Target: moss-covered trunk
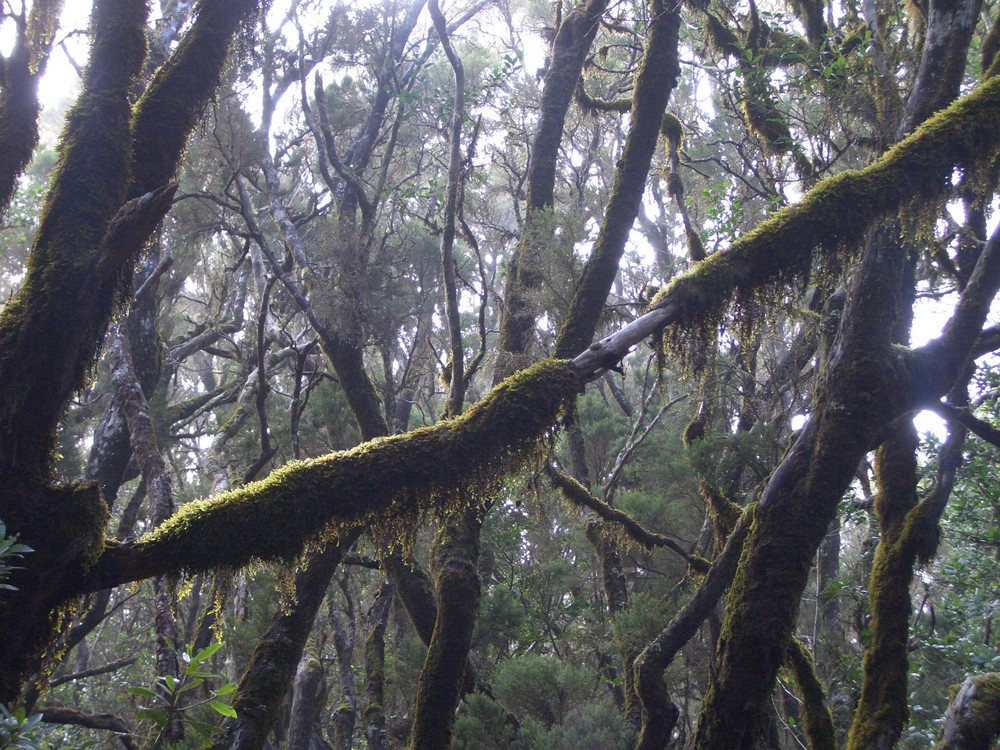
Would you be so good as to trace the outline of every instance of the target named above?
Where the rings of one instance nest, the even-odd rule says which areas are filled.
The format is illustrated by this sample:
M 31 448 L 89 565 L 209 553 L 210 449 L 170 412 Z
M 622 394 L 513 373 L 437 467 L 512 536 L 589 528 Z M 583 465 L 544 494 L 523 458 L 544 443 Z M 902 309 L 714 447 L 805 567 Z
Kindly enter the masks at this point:
M 680 21 L 680 4 L 669 0 L 653 0 L 648 4 L 651 19 L 643 55 L 636 73 L 630 123 L 622 156 L 616 167 L 611 191 L 597 240 L 576 286 L 570 308 L 560 330 L 555 350 L 558 356 L 573 356 L 591 344 L 613 282 L 630 232 L 637 216 L 646 187 L 651 161 L 657 145 L 667 103 L 677 83 L 681 68 L 677 57 Z
M 877 430 L 905 409 L 906 373 L 892 351 L 892 326 L 896 317 L 903 264 L 884 242 L 869 245 L 851 287 L 840 330 L 816 395 L 814 415 L 793 444 L 765 488 L 727 602 L 726 616 L 718 649 L 718 673 L 709 688 L 693 745 L 700 750 L 751 747 L 795 622 L 813 558 L 836 511 L 839 500 L 853 478 L 858 463 L 872 445 Z
M 92 359 L 112 305 L 112 294 L 95 295 L 92 287 L 81 280 L 91 278 L 100 259 L 104 232 L 125 199 L 128 183 L 130 128 L 128 92 L 144 61 L 146 6 L 134 0 L 97 2 L 93 19 L 94 41 L 81 99 L 70 113 L 60 147 L 60 161 L 31 253 L 23 286 L 0 314 L 0 519 L 35 550 L 16 583 L 19 589 L 0 606 L 0 700 L 7 701 L 16 695 L 25 671 L 48 641 L 53 623 L 45 621 L 60 595 L 60 569 L 74 558 L 96 555 L 102 545 L 107 510 L 96 489 L 46 490 L 55 430 L 66 403 Z
M 365 679 L 365 702 L 362 714 L 363 733 L 371 750 L 388 750 L 385 715 L 385 632 L 389 617 L 390 608 L 393 598 L 393 585 L 387 582 L 380 589 L 365 618 L 366 631 L 364 649 Z
M 40 110 L 38 99 L 38 81 L 44 72 L 54 43 L 63 0 L 38 0 L 33 3 L 25 24 L 17 24 L 14 47 L 0 66 L 0 215 L 4 214 L 14 194 L 18 179 L 30 163 L 38 140 L 38 117 Z
M 328 584 L 336 568 L 359 534 L 355 533 L 331 543 L 309 556 L 306 566 L 295 578 L 294 606 L 278 608 L 267 631 L 258 642 L 247 668 L 240 680 L 232 705 L 238 717 L 227 722 L 224 735 L 213 744 L 214 750 L 259 750 L 264 746 L 294 676 L 316 615 L 325 597 Z
M 411 750 L 446 750 L 450 746 L 457 703 L 460 696 L 467 657 L 478 611 L 480 587 L 477 571 L 479 554 L 479 537 L 483 516 L 480 508 L 473 508 L 463 512 L 460 518 L 452 519 L 437 535 L 432 552 L 432 570 L 437 598 L 437 619 L 417 688 L 414 724 L 410 744 Z
M 145 58 L 147 6 L 142 0 L 102 0 L 94 4 L 93 44 L 80 98 L 69 115 L 59 148 L 60 158 L 29 257 L 24 283 L 0 314 L 0 515 L 10 529 L 36 550 L 16 577 L 17 592 L 5 600 L 0 616 L 0 701 L 16 695 L 26 670 L 35 667 L 57 618 L 53 611 L 71 595 L 69 580 L 102 549 L 107 509 L 95 486 L 49 488 L 53 439 L 62 412 L 97 355 L 105 327 L 128 282 L 135 257 L 171 204 L 173 189 L 168 186 L 188 136 L 213 93 L 235 29 L 257 7 L 253 0 L 204 0 L 198 19 L 167 65 L 159 70 L 140 101 L 133 107 L 129 99 Z
M 575 90 L 607 4 L 607 0 L 591 0 L 584 6 L 578 7 L 564 18 L 553 41 L 551 61 L 545 76 L 538 124 L 532 141 L 528 175 L 524 230 L 508 266 L 504 292 L 504 310 L 497 345 L 500 355 L 495 382 L 527 364 L 532 342 L 534 322 L 537 312 L 531 298 L 543 282 L 533 263 L 541 242 L 547 241 L 544 227 L 546 214 L 553 206 L 557 162 L 567 114 Z

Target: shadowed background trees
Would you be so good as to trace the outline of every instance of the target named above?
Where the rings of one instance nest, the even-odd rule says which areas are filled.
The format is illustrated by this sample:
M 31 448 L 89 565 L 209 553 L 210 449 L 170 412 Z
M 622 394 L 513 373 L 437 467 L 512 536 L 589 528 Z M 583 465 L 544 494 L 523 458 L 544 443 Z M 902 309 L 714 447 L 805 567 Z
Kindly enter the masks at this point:
M 0 9 L 7 44 L 0 69 L 0 289 L 0 514 L 7 546 L 0 548 L 0 723 L 10 745 L 257 748 L 793 748 L 987 747 L 998 732 L 996 612 L 999 520 L 994 477 L 997 331 L 989 311 L 1000 282 L 1000 241 L 993 229 L 1000 112 L 995 9 L 975 0 L 907 4 L 605 3 L 366 3 L 96 0 L 88 29 L 73 29 L 60 4 L 35 1 Z M 81 87 L 57 141 L 41 133 L 37 86 L 55 65 Z

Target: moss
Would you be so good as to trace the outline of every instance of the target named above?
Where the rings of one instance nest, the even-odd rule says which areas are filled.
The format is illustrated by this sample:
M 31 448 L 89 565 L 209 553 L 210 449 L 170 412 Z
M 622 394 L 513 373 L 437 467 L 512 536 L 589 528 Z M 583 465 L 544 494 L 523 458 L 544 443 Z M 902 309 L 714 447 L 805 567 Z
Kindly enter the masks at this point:
M 174 174 L 190 134 L 201 119 L 204 110 L 218 86 L 234 36 L 253 16 L 260 4 L 255 0 L 210 0 L 199 4 L 196 20 L 170 59 L 159 70 L 136 106 L 134 127 L 135 135 L 134 147 L 135 165 L 131 196 L 142 195 L 166 184 Z
M 709 12 L 705 12 L 705 32 L 707 40 L 713 49 L 722 55 L 736 57 L 740 57 L 742 53 L 742 47 L 738 36 L 716 16 Z
M 461 417 L 403 435 L 373 440 L 352 450 L 286 466 L 263 480 L 213 498 L 189 504 L 164 524 L 139 541 L 126 556 L 130 575 L 148 575 L 149 567 L 194 571 L 223 566 L 239 567 L 255 559 L 290 559 L 332 520 L 334 535 L 363 524 L 377 531 L 396 528 L 399 518 L 435 508 L 464 509 L 481 503 L 499 489 L 508 473 L 520 467 L 550 431 L 565 404 L 576 396 L 581 384 L 571 363 L 548 359 L 508 379 Z
M 743 101 L 742 108 L 745 122 L 748 128 L 762 143 L 765 153 L 772 156 L 780 155 L 786 152 L 791 148 L 793 143 L 788 125 L 779 109 L 771 96 L 761 95 L 757 98 L 749 97 Z
M 581 78 L 576 90 L 575 98 L 579 106 L 586 111 L 626 113 L 631 111 L 633 103 L 631 97 L 621 97 L 611 100 L 602 99 L 591 95 L 587 90 L 583 79 Z
M 796 638 L 791 638 L 786 653 L 785 665 L 796 684 L 802 701 L 801 710 L 804 731 L 810 750 L 837 750 L 837 745 L 833 719 L 821 683 L 817 677 L 812 656 L 803 642 Z
M 942 739 L 934 750 L 988 750 L 1000 734 L 1000 673 L 993 672 L 970 677 L 960 686 L 952 686 L 952 698 L 945 719 Z
M 478 564 L 483 513 L 478 509 L 469 509 L 448 519 L 438 532 L 431 551 L 431 562 L 438 608 L 432 636 L 418 682 L 410 747 L 414 750 L 427 750 L 450 747 L 454 726 L 455 712 L 461 692 L 480 599 Z
M 706 694 L 694 744 L 700 747 L 740 747 L 757 732 L 757 725 L 785 655 L 815 551 L 836 508 L 836 500 L 832 496 L 823 498 L 803 509 L 777 503 L 765 496 L 755 513 L 726 603 L 726 616 L 718 643 L 717 675 Z
M 920 128 L 867 168 L 848 171 L 822 180 L 797 204 L 781 210 L 726 249 L 712 255 L 662 289 L 650 304 L 652 308 L 670 306 L 676 310 L 676 323 L 666 334 L 664 343 L 682 354 L 691 342 L 712 333 L 733 300 L 781 288 L 795 280 L 807 278 L 817 253 L 821 257 L 854 251 L 867 229 L 877 220 L 923 202 L 940 200 L 951 187 L 951 177 L 956 168 L 969 176 L 991 166 L 1000 146 L 1000 132 L 993 125 L 1000 114 L 1000 81 L 995 78 L 980 85 L 975 91 L 928 119 Z
M 49 466 L 56 428 L 66 402 L 81 385 L 98 349 L 115 297 L 114 287 L 88 283 L 98 264 L 106 227 L 125 199 L 130 158 L 129 91 L 145 57 L 145 4 L 121 1 L 102 4 L 94 19 L 95 39 L 81 97 L 68 115 L 59 147 L 60 157 L 27 264 L 25 282 L 0 315 L 0 466 L 30 473 L 42 481 Z M 7 508 L 0 508 L 0 515 L 7 516 Z
M 973 718 L 972 724 L 977 734 L 990 736 L 994 739 L 1000 732 L 1000 673 L 989 673 L 973 677 L 971 681 L 975 688 L 975 694 L 971 702 L 970 713 Z
M 1000 17 L 995 19 L 981 45 L 981 70 L 985 73 L 990 69 L 997 57 L 997 52 L 1000 51 Z
M 679 41 L 680 16 L 679 5 L 669 6 L 659 0 L 652 0 L 651 9 L 654 20 L 650 27 L 648 40 L 635 77 L 634 99 L 635 103 L 625 147 L 615 172 L 611 193 L 598 237 L 576 286 L 570 308 L 560 329 L 554 351 L 556 356 L 569 357 L 576 355 L 591 343 L 611 287 L 617 275 L 622 254 L 640 206 L 668 99 L 677 84 L 680 68 L 677 52 Z
M 849 750 L 861 750 L 887 741 L 894 745 L 905 726 L 909 713 L 907 698 L 908 674 L 908 640 L 911 605 L 909 589 L 913 571 L 913 559 L 899 543 L 883 539 L 877 547 L 870 577 L 868 598 L 872 613 L 870 625 L 871 638 L 866 648 L 863 662 L 864 680 L 858 708 L 850 730 L 847 746 Z
M 677 116 L 669 112 L 665 112 L 660 127 L 660 132 L 666 139 L 672 151 L 676 151 L 683 142 L 683 125 Z

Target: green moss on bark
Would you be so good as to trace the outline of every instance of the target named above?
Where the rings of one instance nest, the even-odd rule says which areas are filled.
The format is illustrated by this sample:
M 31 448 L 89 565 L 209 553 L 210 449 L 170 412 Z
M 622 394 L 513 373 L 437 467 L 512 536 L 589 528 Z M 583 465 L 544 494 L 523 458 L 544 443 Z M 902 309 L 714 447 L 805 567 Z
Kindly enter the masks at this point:
M 780 211 L 725 250 L 716 253 L 672 281 L 653 299 L 651 308 L 671 306 L 679 312 L 678 322 L 665 333 L 665 344 L 682 353 L 712 333 L 734 298 L 772 294 L 792 281 L 807 276 L 816 258 L 830 257 L 854 247 L 874 222 L 920 202 L 939 200 L 950 186 L 955 169 L 969 175 L 990 167 L 1000 147 L 1000 132 L 993 126 L 1000 114 L 1000 79 L 993 78 L 930 119 L 871 166 L 842 173 L 821 181 L 797 204 Z
M 293 559 L 306 541 L 320 533 L 338 534 L 364 523 L 383 537 L 404 534 L 414 513 L 435 510 L 446 512 L 473 507 L 492 497 L 510 472 L 517 470 L 549 433 L 566 403 L 577 395 L 581 383 L 571 362 L 546 360 L 508 379 L 463 416 L 406 434 L 377 439 L 347 451 L 288 465 L 263 480 L 210 499 L 192 503 L 133 546 L 105 556 L 91 585 L 141 578 L 169 570 L 197 571 L 217 567 L 238 567 L 254 560 Z
M 1000 673 L 993 672 L 970 677 L 957 689 L 946 714 L 942 738 L 934 750 L 988 750 L 1000 734 Z
M 817 677 L 812 656 L 803 642 L 796 638 L 791 638 L 786 654 L 786 668 L 791 675 L 798 689 L 802 703 L 801 710 L 803 729 L 808 742 L 809 750 L 837 750 L 837 744 L 833 720 L 822 685 Z

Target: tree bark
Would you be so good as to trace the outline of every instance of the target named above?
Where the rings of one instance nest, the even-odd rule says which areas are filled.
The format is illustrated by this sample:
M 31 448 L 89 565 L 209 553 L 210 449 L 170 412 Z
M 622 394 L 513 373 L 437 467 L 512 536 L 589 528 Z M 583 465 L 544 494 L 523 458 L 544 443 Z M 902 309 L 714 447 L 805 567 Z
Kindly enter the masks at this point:
M 18 179 L 30 163 L 39 138 L 38 119 L 40 108 L 38 100 L 38 83 L 45 70 L 55 39 L 64 0 L 37 0 L 32 6 L 25 23 L 18 24 L 13 49 L 3 61 L 0 78 L 0 216 L 6 213 L 17 186 Z
M 432 637 L 418 683 L 414 723 L 410 744 L 411 750 L 445 750 L 450 746 L 457 703 L 460 696 L 467 658 L 479 605 L 480 586 L 477 572 L 482 514 L 477 508 L 463 513 L 459 519 L 450 519 L 437 535 L 432 553 L 432 568 L 437 598 L 437 616 Z
M 1000 672 L 968 677 L 961 686 L 949 705 L 946 715 L 941 741 L 935 746 L 935 750 L 989 750 L 1000 733 Z
M 386 583 L 381 587 L 366 616 L 366 632 L 364 651 L 365 673 L 365 705 L 362 713 L 363 729 L 370 750 L 388 750 L 385 720 L 385 635 L 393 594 L 393 587 L 391 583 Z
M 316 736 L 320 734 L 320 719 L 327 700 L 327 688 L 325 674 L 321 662 L 310 656 L 304 658 L 297 669 L 293 683 L 293 694 L 287 744 L 288 750 L 313 750 Z
M 263 747 L 291 683 L 316 615 L 325 597 L 328 584 L 335 570 L 360 533 L 356 533 L 330 542 L 310 556 L 303 570 L 295 576 L 295 605 L 288 608 L 278 608 L 267 631 L 257 644 L 248 666 L 240 680 L 232 705 L 238 716 L 226 722 L 224 735 L 213 744 L 214 750 L 259 750 Z

